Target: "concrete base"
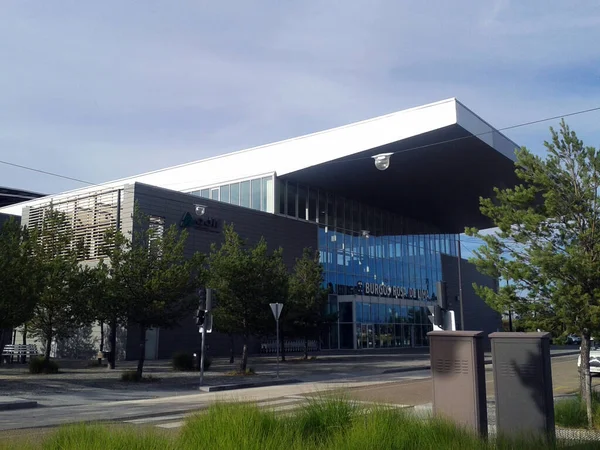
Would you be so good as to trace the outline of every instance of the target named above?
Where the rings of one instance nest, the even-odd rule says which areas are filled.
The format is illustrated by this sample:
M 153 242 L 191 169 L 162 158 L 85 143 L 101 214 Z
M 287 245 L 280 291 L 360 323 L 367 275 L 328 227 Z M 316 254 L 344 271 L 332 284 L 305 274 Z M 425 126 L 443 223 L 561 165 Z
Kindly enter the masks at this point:
M 205 386 L 201 386 L 200 390 L 204 392 L 213 392 L 233 390 L 251 388 L 274 386 L 289 384 L 302 383 L 302 380 L 290 379 L 285 380 L 272 380 L 268 381 L 248 382 L 235 383 L 223 385 Z
M 0 411 L 7 411 L 12 410 L 34 408 L 38 406 L 37 400 L 35 401 L 5 396 L 0 396 Z

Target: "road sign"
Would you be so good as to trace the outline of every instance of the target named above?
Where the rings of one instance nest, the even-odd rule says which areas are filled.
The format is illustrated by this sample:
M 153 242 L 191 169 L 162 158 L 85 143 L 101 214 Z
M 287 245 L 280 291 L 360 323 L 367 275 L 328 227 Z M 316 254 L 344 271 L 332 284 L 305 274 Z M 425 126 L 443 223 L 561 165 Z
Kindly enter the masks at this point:
M 279 380 L 279 348 L 280 344 L 279 335 L 279 319 L 281 312 L 283 308 L 283 303 L 270 303 L 271 310 L 276 321 L 276 331 L 277 337 L 276 341 L 277 355 L 277 377 Z
M 283 307 L 283 304 L 281 303 L 270 303 L 270 306 L 273 314 L 276 321 L 278 321 Z

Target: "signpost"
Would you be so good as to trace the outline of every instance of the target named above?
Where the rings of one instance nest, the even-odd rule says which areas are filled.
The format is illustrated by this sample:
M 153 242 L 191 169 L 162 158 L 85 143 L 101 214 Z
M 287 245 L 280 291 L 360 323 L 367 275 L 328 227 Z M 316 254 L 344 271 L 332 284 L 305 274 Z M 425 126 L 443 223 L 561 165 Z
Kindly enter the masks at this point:
M 283 308 L 283 303 L 269 303 L 273 314 L 276 321 L 276 338 L 277 360 L 277 377 L 279 380 L 279 348 L 280 344 L 279 339 L 279 319 L 281 312 Z
M 200 384 L 202 387 L 204 375 L 205 345 L 206 333 L 212 332 L 212 317 L 211 313 L 212 305 L 212 289 L 208 288 L 201 288 L 199 292 L 200 300 L 200 304 L 197 313 L 197 325 L 199 326 L 199 330 L 201 334 L 201 342 L 200 367 Z

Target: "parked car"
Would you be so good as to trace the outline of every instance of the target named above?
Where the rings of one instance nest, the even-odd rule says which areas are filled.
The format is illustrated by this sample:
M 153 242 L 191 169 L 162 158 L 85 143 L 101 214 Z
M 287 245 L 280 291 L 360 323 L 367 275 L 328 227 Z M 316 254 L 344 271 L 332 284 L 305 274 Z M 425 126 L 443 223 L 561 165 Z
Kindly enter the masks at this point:
M 592 340 L 591 344 L 592 347 L 590 351 L 590 372 L 592 375 L 596 374 L 600 374 L 600 349 L 597 342 Z M 581 356 L 578 357 L 577 366 L 580 370 L 581 362 Z
M 580 345 L 581 343 L 581 337 L 571 334 L 569 335 L 568 335 L 566 339 L 566 343 L 569 345 Z

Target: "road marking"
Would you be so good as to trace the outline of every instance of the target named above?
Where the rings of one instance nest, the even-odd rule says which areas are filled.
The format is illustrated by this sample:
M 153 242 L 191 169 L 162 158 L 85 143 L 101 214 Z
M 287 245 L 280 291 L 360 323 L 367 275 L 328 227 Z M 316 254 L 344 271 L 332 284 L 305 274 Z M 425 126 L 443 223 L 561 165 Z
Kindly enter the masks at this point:
M 172 422 L 163 424 L 159 424 L 155 426 L 157 427 L 167 429 L 179 428 L 183 426 L 186 423 L 182 421 L 178 421 L 180 422 Z
M 179 414 L 175 415 L 159 416 L 154 417 L 144 418 L 139 419 L 127 420 L 123 421 L 126 423 L 137 424 L 142 424 L 154 422 L 162 421 L 166 420 L 181 419 L 186 417 L 186 414 Z

